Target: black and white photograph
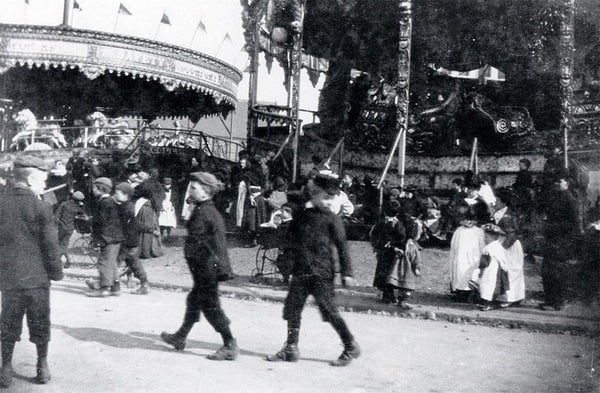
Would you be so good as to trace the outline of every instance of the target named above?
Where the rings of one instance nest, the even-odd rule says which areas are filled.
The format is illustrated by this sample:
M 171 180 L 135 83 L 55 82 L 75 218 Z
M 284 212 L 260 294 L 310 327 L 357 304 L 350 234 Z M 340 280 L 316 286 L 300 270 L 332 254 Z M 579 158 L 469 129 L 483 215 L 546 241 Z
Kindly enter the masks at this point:
M 24 393 L 372 393 L 453 392 L 568 393 L 600 391 L 600 0 L 0 0 L 0 392 Z

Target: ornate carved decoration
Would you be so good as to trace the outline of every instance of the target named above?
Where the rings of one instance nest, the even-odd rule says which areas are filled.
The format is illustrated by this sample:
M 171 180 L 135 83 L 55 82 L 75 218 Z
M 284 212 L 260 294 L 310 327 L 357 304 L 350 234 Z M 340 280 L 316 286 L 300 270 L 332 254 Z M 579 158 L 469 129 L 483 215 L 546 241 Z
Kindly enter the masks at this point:
M 69 68 L 79 68 L 88 78 L 93 79 L 107 72 L 116 73 L 157 80 L 171 91 L 178 87 L 200 91 L 214 96 L 217 102 L 224 101 L 232 105 L 236 103 L 237 84 L 242 80 L 242 73 L 232 66 L 211 56 L 184 48 L 155 41 L 100 32 L 63 27 L 0 24 L 0 74 L 15 66 Z

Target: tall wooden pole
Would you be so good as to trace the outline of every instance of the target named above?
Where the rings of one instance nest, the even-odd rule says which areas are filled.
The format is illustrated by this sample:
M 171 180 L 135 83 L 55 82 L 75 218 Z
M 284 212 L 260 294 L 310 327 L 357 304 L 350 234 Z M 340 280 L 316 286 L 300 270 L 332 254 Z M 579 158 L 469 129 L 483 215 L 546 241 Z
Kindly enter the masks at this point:
M 254 31 L 253 44 L 251 55 L 249 74 L 250 78 L 249 83 L 248 118 L 247 123 L 247 141 L 248 145 L 250 147 L 258 124 L 258 120 L 254 113 L 254 108 L 257 103 L 258 72 L 259 64 L 259 24 L 256 20 Z
M 292 182 L 295 183 L 298 176 L 298 153 L 299 137 L 301 129 L 300 110 L 299 104 L 300 94 L 301 69 L 302 61 L 302 42 L 303 38 L 302 29 L 303 31 L 302 21 L 304 14 L 304 4 L 302 3 L 301 8 L 300 25 L 297 32 L 296 30 L 293 34 L 293 45 L 291 74 L 292 82 L 292 112 L 294 128 L 293 141 L 293 157 Z
M 399 27 L 398 62 L 397 105 L 397 122 L 396 127 L 398 132 L 382 174 L 378 184 L 378 188 L 382 187 L 395 154 L 397 148 L 400 146 L 398 168 L 401 186 L 404 186 L 405 176 L 406 146 L 406 133 L 408 129 L 409 114 L 410 82 L 411 52 L 412 22 L 412 0 L 405 1 L 399 0 L 399 6 L 400 10 Z
M 575 0 L 564 0 L 563 11 L 561 15 L 560 32 L 560 58 L 559 62 L 560 72 L 561 100 L 561 121 L 560 125 L 563 137 L 564 167 L 568 169 L 568 144 L 569 134 L 572 128 L 572 116 L 573 86 L 574 58 L 575 45 L 574 36 L 574 22 Z
M 399 162 L 399 173 L 401 186 L 404 187 L 405 177 L 406 147 L 406 135 L 409 123 L 410 76 L 411 58 L 412 18 L 412 0 L 404 1 L 399 1 L 400 12 L 399 31 L 398 76 L 397 95 L 398 99 L 397 114 L 397 127 L 402 136 L 400 141 Z

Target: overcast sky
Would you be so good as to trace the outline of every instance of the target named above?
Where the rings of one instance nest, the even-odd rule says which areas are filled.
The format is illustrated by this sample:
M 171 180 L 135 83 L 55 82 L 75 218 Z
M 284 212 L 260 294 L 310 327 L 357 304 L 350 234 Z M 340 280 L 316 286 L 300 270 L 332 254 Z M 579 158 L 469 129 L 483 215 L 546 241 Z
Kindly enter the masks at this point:
M 73 27 L 128 35 L 161 41 L 190 48 L 219 58 L 243 71 L 248 66 L 248 55 L 242 49 L 244 43 L 241 16 L 242 9 L 239 0 L 76 0 L 82 9 L 73 11 Z M 47 25 L 59 25 L 62 21 L 64 0 L 0 0 L 0 23 Z M 286 92 L 283 86 L 283 71 L 275 63 L 271 74 L 267 75 L 264 59 L 261 54 L 261 67 L 259 71 L 259 86 L 258 93 L 259 101 L 285 105 L 287 101 Z M 312 87 L 305 72 L 303 72 L 301 91 L 301 109 L 317 110 L 318 92 L 324 80 L 323 75 L 316 90 Z M 248 99 L 248 74 L 244 74 L 244 78 L 238 89 L 238 99 Z M 133 15 L 118 14 L 121 2 Z M 171 26 L 160 23 L 164 12 L 171 22 Z M 206 33 L 197 28 L 200 22 L 206 27 Z M 223 39 L 227 33 L 231 37 L 231 41 Z

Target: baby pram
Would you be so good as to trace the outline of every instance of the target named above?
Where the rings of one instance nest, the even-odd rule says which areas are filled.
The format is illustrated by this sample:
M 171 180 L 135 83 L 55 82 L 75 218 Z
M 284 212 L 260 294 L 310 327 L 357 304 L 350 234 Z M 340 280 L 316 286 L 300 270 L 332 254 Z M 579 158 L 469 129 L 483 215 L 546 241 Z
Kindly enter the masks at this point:
M 79 236 L 73 243 L 70 249 L 71 256 L 77 256 L 85 262 L 91 263 L 95 265 L 97 263 L 99 255 L 99 248 L 95 246 L 91 236 L 92 232 L 92 216 L 83 214 L 81 215 L 77 215 L 74 219 L 74 223 L 75 229 Z
M 256 255 L 256 265 L 252 272 L 253 277 L 256 277 L 281 274 L 279 267 L 279 260 L 283 247 L 283 243 L 285 239 L 286 224 L 283 224 L 276 228 L 270 227 L 259 227 L 257 234 L 257 242 L 259 246 Z

